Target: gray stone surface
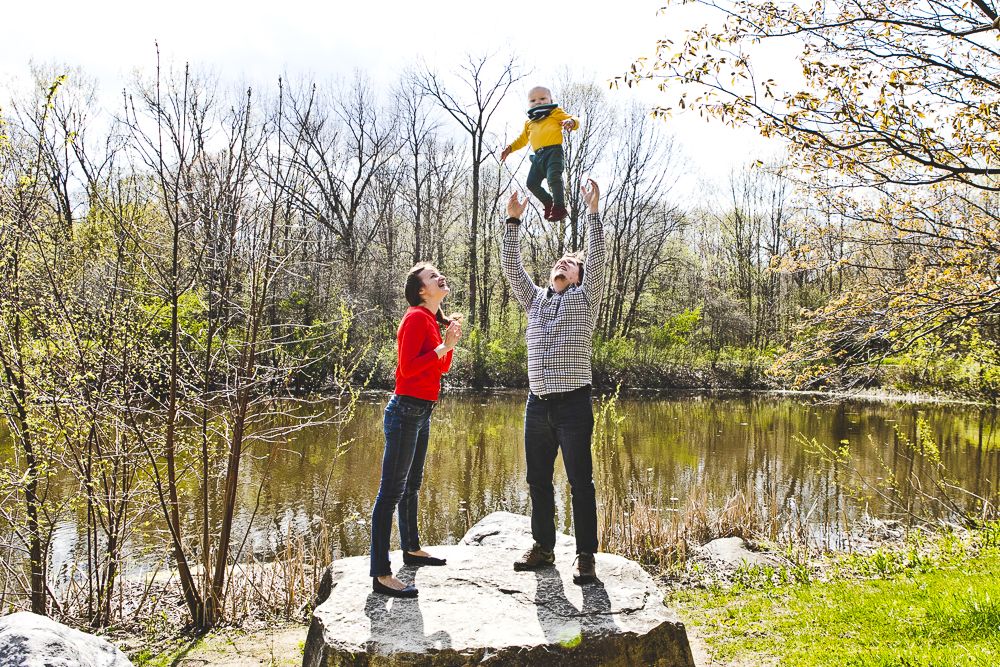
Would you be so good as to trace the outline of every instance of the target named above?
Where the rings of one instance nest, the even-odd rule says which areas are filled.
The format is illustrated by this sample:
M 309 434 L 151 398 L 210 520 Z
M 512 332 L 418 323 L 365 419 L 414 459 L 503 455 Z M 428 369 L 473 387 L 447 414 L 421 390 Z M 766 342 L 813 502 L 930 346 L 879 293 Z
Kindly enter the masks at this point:
M 27 612 L 19 612 L 0 618 L 0 667 L 133 667 L 123 652 L 105 640 L 68 627 L 46 617 Z
M 472 528 L 460 545 L 426 547 L 433 555 L 449 559 L 446 567 L 401 567 L 401 552 L 390 554 L 397 577 L 421 590 L 417 599 L 394 599 L 372 592 L 367 556 L 336 561 L 327 569 L 305 646 L 304 667 L 343 665 L 390 667 L 459 666 L 617 666 L 694 667 L 684 625 L 662 604 L 662 596 L 649 575 L 635 562 L 609 554 L 596 554 L 598 581 L 580 587 L 572 582 L 575 548 L 568 537 L 556 549 L 557 566 L 530 572 L 514 572 L 512 564 L 522 551 L 526 517 L 500 513 L 491 515 Z M 488 546 L 492 540 L 502 540 L 511 547 Z M 505 526 L 495 533 L 490 526 Z
M 496 547 L 524 551 L 532 547 L 533 541 L 531 534 L 530 517 L 506 512 L 493 512 L 471 527 L 459 543 L 463 545 Z M 557 533 L 557 548 L 575 549 L 575 539 L 562 533 Z
M 716 539 L 706 544 L 698 549 L 698 554 L 701 559 L 708 560 L 721 569 L 737 569 L 742 566 L 752 566 L 757 565 L 774 567 L 784 565 L 783 561 L 774 554 L 766 554 L 750 551 L 742 538 L 738 537 Z

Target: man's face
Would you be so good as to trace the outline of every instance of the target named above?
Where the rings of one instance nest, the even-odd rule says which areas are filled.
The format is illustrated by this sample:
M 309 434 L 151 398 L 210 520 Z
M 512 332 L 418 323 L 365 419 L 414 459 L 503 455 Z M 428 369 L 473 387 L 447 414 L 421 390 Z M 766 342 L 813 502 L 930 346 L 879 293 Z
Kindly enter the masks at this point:
M 529 103 L 529 108 L 533 108 L 537 106 L 551 103 L 550 94 L 545 88 L 534 88 L 529 93 L 528 101 Z
M 579 264 L 576 258 L 568 255 L 561 258 L 553 267 L 550 273 L 550 282 L 560 290 L 571 284 L 576 284 L 580 282 L 579 277 Z

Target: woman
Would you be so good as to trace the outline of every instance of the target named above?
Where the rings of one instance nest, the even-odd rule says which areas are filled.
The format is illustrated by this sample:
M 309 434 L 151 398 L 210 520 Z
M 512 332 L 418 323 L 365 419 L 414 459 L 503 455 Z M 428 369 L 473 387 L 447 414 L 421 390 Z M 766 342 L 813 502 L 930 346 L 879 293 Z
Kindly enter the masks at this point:
M 417 526 L 417 494 L 422 483 L 423 468 L 428 445 L 430 416 L 438 398 L 441 375 L 449 370 L 455 345 L 461 336 L 461 314 L 453 314 L 450 321 L 441 314 L 440 303 L 450 291 L 443 276 L 432 264 L 420 263 L 411 269 L 406 278 L 405 297 L 410 306 L 400 324 L 397 334 L 398 356 L 395 393 L 386 407 L 384 419 L 385 447 L 380 488 L 372 515 L 371 571 L 374 591 L 396 597 L 417 597 L 418 589 L 401 583 L 392 573 L 388 554 L 393 513 L 398 504 L 398 519 L 404 563 L 418 565 L 445 565 L 445 560 L 436 558 L 421 549 Z M 439 324 L 447 325 L 443 341 L 440 334 Z

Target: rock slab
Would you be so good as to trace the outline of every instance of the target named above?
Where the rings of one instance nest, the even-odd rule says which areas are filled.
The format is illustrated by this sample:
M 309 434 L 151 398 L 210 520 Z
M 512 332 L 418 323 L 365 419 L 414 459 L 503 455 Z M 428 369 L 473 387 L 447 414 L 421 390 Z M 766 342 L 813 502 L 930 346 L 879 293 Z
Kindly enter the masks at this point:
M 715 539 L 700 548 L 698 553 L 701 558 L 709 561 L 717 567 L 724 570 L 735 570 L 741 567 L 764 566 L 779 567 L 784 564 L 776 555 L 754 552 L 749 550 L 744 540 L 739 537 Z
M 512 564 L 524 549 L 489 546 L 490 539 L 522 544 L 526 518 L 497 512 L 470 529 L 463 544 L 428 548 L 435 556 L 448 558 L 446 567 L 401 567 L 401 551 L 390 554 L 397 577 L 421 590 L 417 599 L 395 599 L 372 592 L 366 556 L 337 561 L 327 569 L 305 646 L 304 667 L 361 666 L 453 667 L 466 666 L 563 667 L 694 667 L 684 625 L 662 604 L 662 596 L 649 575 L 637 563 L 610 554 L 596 554 L 598 580 L 582 587 L 572 582 L 575 549 L 570 538 L 561 539 L 556 549 L 556 565 L 531 572 L 514 572 Z
M 127 657 L 112 644 L 100 638 L 68 627 L 44 616 L 26 612 L 19 612 L 0 618 L 0 667 L 134 667 Z

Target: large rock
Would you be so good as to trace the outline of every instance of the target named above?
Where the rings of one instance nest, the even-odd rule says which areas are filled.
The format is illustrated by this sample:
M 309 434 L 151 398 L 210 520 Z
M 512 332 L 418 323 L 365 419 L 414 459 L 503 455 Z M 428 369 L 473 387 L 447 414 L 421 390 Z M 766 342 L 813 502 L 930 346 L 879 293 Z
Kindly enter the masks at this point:
M 382 667 L 528 666 L 537 667 L 572 666 L 579 667 L 618 666 L 694 667 L 684 625 L 662 604 L 662 597 L 651 578 L 637 563 L 609 554 L 596 554 L 598 580 L 582 587 L 572 583 L 575 548 L 571 539 L 563 535 L 556 549 L 557 567 L 516 573 L 511 564 L 531 542 L 527 518 L 499 512 L 488 516 L 468 532 L 459 545 L 428 548 L 435 555 L 449 559 L 446 567 L 401 567 L 401 552 L 391 554 L 398 578 L 419 588 L 419 599 L 393 599 L 372 592 L 367 556 L 336 561 L 326 570 L 305 647 L 304 667 L 351 666 Z
M 750 551 L 742 538 L 738 537 L 714 539 L 698 549 L 698 554 L 701 559 L 709 561 L 721 570 L 735 570 L 742 567 L 762 566 L 779 567 L 787 564 L 774 554 L 767 554 Z
M 495 547 L 520 551 L 524 551 L 532 547 L 533 543 L 531 532 L 530 517 L 506 512 L 493 512 L 470 528 L 459 543 L 463 545 Z M 561 548 L 575 550 L 575 539 L 557 531 L 556 549 Z
M 0 618 L 0 667 L 132 667 L 132 664 L 122 652 L 105 640 L 68 627 L 46 617 L 28 612 L 19 612 Z

